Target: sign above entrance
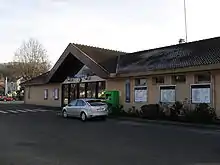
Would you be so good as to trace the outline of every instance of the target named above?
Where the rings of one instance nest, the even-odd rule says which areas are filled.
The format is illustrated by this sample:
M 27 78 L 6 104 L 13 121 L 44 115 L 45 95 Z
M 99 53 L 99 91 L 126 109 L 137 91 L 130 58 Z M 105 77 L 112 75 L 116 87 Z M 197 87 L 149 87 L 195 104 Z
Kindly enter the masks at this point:
M 79 77 L 67 77 L 67 79 L 62 83 L 73 83 L 88 82 L 101 81 L 105 81 L 105 80 L 97 76 L 83 76 L 85 77 L 81 76 Z
M 79 78 L 74 78 L 68 77 L 67 80 L 68 82 L 79 83 L 82 81 L 82 78 L 78 77 Z

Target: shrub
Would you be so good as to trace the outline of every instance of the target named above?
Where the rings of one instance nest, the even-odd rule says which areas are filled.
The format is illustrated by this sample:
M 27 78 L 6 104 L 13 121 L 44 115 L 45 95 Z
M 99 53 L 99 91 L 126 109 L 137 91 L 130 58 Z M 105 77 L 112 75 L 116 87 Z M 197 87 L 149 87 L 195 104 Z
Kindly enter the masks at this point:
M 160 111 L 159 104 L 148 104 L 150 105 L 145 105 L 141 106 L 141 112 L 143 113 L 141 113 L 143 118 L 155 119 L 159 118 L 160 114 Z
M 173 120 L 178 120 L 179 119 L 179 115 L 180 115 L 183 108 L 183 104 L 181 102 L 177 101 L 176 101 L 170 109 L 170 119 Z
M 213 121 L 216 117 L 216 113 L 214 108 L 211 108 L 208 104 L 204 103 L 201 103 L 196 106 L 195 110 L 188 113 L 187 116 L 188 120 L 193 121 L 191 122 L 196 122 L 209 123 Z
M 107 103 L 108 107 L 109 114 L 114 115 L 121 115 L 123 112 L 123 107 L 124 106 L 120 105 L 117 107 L 112 106 L 112 104 L 111 103 Z

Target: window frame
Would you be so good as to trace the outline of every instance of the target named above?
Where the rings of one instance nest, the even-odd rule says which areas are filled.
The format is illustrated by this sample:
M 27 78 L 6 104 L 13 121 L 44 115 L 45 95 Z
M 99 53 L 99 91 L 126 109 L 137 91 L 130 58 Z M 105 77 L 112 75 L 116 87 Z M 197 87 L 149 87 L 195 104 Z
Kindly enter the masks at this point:
M 199 74 L 195 74 L 194 77 L 196 79 L 196 83 L 210 83 L 212 78 L 212 75 L 208 73 L 203 74 L 201 73 L 197 73 Z M 209 80 L 199 80 L 199 76 L 205 76 L 203 75 L 208 75 L 209 76 Z
M 134 88 L 134 102 L 137 103 L 147 103 L 148 101 L 148 91 L 147 82 L 147 78 L 135 78 L 134 86 L 133 90 Z M 139 89 L 140 91 L 140 89 L 145 90 L 146 90 L 146 100 L 138 101 L 136 99 L 135 91 Z M 145 85 L 139 84 L 141 85 L 137 85 L 136 82 L 137 79 L 145 79 L 146 81 Z
M 210 102 L 206 102 L 207 104 L 211 104 L 212 102 L 212 98 L 213 100 L 212 95 L 212 84 L 210 83 L 202 83 L 198 84 L 190 84 L 190 100 L 191 104 L 199 104 L 203 102 L 193 102 L 192 95 L 192 88 L 193 90 L 192 86 L 209 86 L 210 90 Z
M 161 96 L 159 96 L 161 104 L 162 103 L 175 103 L 176 101 L 176 85 L 160 85 L 159 88 L 159 93 L 160 91 L 159 95 Z M 168 87 L 173 88 L 174 88 L 175 92 L 175 94 L 174 101 L 168 102 L 162 102 L 161 95 L 162 97 L 161 92 L 161 88 L 170 88 Z
M 165 76 L 156 76 L 152 77 L 152 83 L 153 85 L 160 84 L 164 84 L 165 82 Z M 158 77 L 159 78 L 163 78 L 163 82 L 157 82 Z M 154 80 L 155 80 L 155 81 L 154 82 Z
M 134 86 L 143 86 L 141 87 L 146 86 L 147 86 L 147 78 L 143 78 L 139 77 L 141 78 L 135 78 L 134 81 Z M 145 84 L 141 84 L 141 80 L 145 79 L 143 80 L 145 80 Z M 135 80 L 140 80 L 140 84 L 136 84 L 137 81 Z

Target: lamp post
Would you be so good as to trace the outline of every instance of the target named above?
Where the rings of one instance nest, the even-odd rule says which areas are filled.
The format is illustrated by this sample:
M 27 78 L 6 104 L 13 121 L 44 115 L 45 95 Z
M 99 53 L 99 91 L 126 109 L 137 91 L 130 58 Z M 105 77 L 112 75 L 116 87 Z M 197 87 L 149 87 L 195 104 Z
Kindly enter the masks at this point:
M 186 43 L 188 39 L 188 35 L 187 32 L 188 34 L 187 29 L 187 21 L 186 8 L 186 0 L 184 0 L 184 13 L 185 27 L 185 41 Z

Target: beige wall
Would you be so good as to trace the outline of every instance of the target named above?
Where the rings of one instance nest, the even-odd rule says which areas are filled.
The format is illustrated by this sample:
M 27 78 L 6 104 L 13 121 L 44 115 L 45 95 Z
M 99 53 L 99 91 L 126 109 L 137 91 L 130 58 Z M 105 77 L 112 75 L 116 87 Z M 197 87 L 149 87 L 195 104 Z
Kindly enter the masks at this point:
M 40 105 L 49 106 L 60 107 L 61 105 L 61 84 L 44 84 L 46 85 L 41 85 L 35 86 L 25 87 L 25 104 L 29 104 Z M 55 89 L 58 88 L 59 90 L 59 99 L 57 100 L 54 99 L 53 94 L 54 89 Z M 44 90 L 47 89 L 48 89 L 48 98 L 46 101 L 44 98 Z M 28 90 L 30 90 L 30 98 L 28 98 Z
M 133 106 L 137 107 L 135 108 L 139 108 L 144 104 L 151 104 L 158 103 L 160 100 L 160 85 L 173 85 L 171 79 L 171 75 L 162 75 L 165 76 L 165 80 L 164 84 L 158 84 L 154 85 L 152 82 L 152 77 L 150 76 L 143 76 L 140 78 L 146 78 L 147 80 L 148 93 L 147 98 L 148 98 L 146 103 L 138 103 L 134 102 L 134 79 L 137 77 L 130 78 L 131 86 L 131 102 L 129 103 L 125 103 L 125 82 L 128 78 L 124 78 L 107 80 L 106 86 L 107 90 L 117 90 L 121 92 L 120 102 L 123 106 L 124 104 L 124 109 L 127 110 Z M 191 92 L 190 85 L 192 84 L 196 84 L 195 77 L 195 73 L 186 73 L 186 81 L 185 83 L 181 83 L 175 84 L 176 94 L 176 101 L 182 101 L 186 98 L 191 99 Z M 217 113 L 220 117 L 220 71 L 211 72 L 212 76 L 211 81 L 211 105 L 215 108 L 216 108 Z M 191 107 L 195 106 L 192 103 Z

